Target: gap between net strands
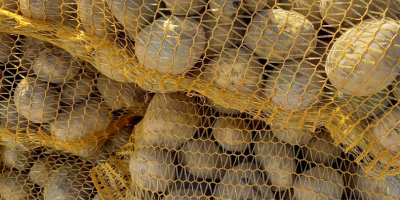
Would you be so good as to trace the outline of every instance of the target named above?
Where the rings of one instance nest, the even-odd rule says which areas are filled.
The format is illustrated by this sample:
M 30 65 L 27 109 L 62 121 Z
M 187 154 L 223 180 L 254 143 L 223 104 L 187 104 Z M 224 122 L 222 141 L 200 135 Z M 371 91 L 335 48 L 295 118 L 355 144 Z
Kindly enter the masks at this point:
M 315 106 L 308 109 L 298 110 L 294 113 L 286 113 L 278 108 L 269 101 L 263 101 L 262 98 L 254 94 L 238 93 L 229 92 L 223 89 L 219 89 L 212 85 L 182 76 L 160 75 L 155 72 L 148 71 L 142 66 L 138 64 L 136 60 L 124 53 L 119 52 L 117 46 L 106 40 L 93 36 L 91 36 L 82 31 L 64 27 L 57 26 L 39 21 L 30 19 L 4 10 L 0 10 L 0 24 L 1 32 L 24 35 L 42 40 L 58 46 L 64 49 L 74 55 L 92 64 L 101 72 L 102 70 L 96 66 L 96 53 L 99 52 L 113 53 L 118 52 L 123 58 L 119 56 L 113 58 L 113 62 L 119 71 L 123 71 L 123 75 L 127 82 L 132 82 L 149 91 L 154 92 L 153 86 L 157 86 L 161 88 L 158 92 L 184 91 L 189 92 L 194 91 L 209 98 L 219 105 L 240 110 L 269 123 L 274 120 L 275 115 L 280 116 L 280 114 L 299 115 L 303 114 L 306 119 L 302 119 L 302 121 L 311 120 L 315 121 L 313 126 L 314 130 L 318 125 L 325 125 L 335 140 L 337 146 L 340 142 L 344 147 L 344 153 L 351 152 L 357 156 L 356 162 L 360 162 L 370 155 L 375 156 L 375 160 L 360 165 L 367 171 L 374 171 L 377 176 L 382 177 L 385 175 L 393 175 L 400 172 L 400 159 L 387 152 L 382 152 L 382 148 L 362 137 L 372 134 L 368 129 L 364 130 L 359 124 L 359 120 L 352 120 L 348 118 L 351 114 L 345 114 L 346 112 L 336 108 L 329 103 L 322 107 Z M 366 151 L 360 152 L 356 147 L 357 141 L 367 145 L 375 145 L 370 151 Z M 375 164 L 380 160 L 389 163 L 386 168 L 377 170 Z M 166 90 L 163 85 L 174 85 L 174 88 Z M 397 169 L 389 171 L 385 169 L 396 165 Z M 356 138 L 353 136 L 361 136 Z

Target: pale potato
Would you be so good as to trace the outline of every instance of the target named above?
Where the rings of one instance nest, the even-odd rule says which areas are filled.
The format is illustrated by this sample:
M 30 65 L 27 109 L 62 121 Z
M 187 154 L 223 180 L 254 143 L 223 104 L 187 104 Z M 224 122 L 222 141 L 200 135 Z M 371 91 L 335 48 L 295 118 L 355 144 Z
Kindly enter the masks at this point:
M 129 168 L 133 182 L 142 189 L 149 190 L 155 192 L 165 192 L 171 185 L 176 177 L 173 156 L 171 152 L 157 148 L 145 147 L 138 150 L 131 156 L 129 164 Z
M 397 154 L 400 150 L 400 143 L 399 145 L 400 138 L 400 134 L 398 130 L 399 126 L 398 122 L 400 119 L 400 108 L 396 106 L 397 107 L 389 108 L 380 115 L 378 117 L 379 121 L 376 120 L 372 122 L 373 127 L 370 129 L 375 138 L 379 143 L 384 150 L 389 149 L 389 152 L 393 154 L 393 155 Z
M 322 92 L 325 81 L 320 74 L 316 71 L 316 67 L 309 62 L 287 61 L 277 67 L 278 68 L 270 72 L 266 81 L 265 82 L 265 96 L 278 106 L 286 110 L 291 111 L 308 108 L 322 99 L 321 92 Z
M 11 169 L 15 169 L 19 171 L 26 170 L 30 169 L 38 157 L 37 152 L 33 151 L 29 151 L 11 148 L 4 146 L 2 148 L 1 146 L 1 151 L 0 156 L 1 154 L 1 159 L 5 166 Z
M 35 77 L 27 77 L 19 82 L 14 92 L 14 102 L 17 108 L 18 113 L 30 121 L 34 123 L 38 123 L 49 122 L 55 119 L 57 115 L 59 107 L 59 95 L 55 89 L 49 84 Z
M 231 49 L 226 49 L 221 52 L 221 54 L 215 57 L 207 64 L 203 67 L 205 68 L 203 73 L 201 79 L 208 83 L 212 82 L 219 88 L 223 88 L 231 92 L 255 93 L 260 89 L 260 85 L 262 78 L 263 70 L 263 66 L 257 60 L 252 57 L 252 52 L 244 48 L 233 48 Z
M 341 154 L 341 149 L 333 144 L 334 142 L 333 138 L 328 135 L 331 133 L 324 131 L 320 131 L 322 132 L 317 133 L 315 137 L 311 138 L 311 139 L 303 148 L 303 153 L 305 160 L 317 164 L 322 164 L 326 166 L 332 166 L 332 165 Z
M 94 73 L 88 72 L 83 72 L 79 74 L 78 74 L 72 79 L 62 84 L 61 91 L 61 101 L 64 103 L 71 105 L 75 103 L 78 103 L 87 100 L 90 96 L 91 93 L 95 92 L 96 88 L 96 76 Z
M 145 102 L 146 92 L 142 89 L 135 83 L 125 83 L 116 81 L 111 79 L 104 75 L 100 74 L 97 79 L 96 86 L 105 102 L 111 109 L 116 110 L 127 108 L 133 110 L 137 110 L 144 107 L 146 104 Z
M 105 103 L 100 100 L 96 99 L 89 99 L 85 101 L 71 106 L 71 111 L 65 111 L 60 113 L 57 117 L 54 122 L 51 123 L 51 130 L 55 138 L 62 141 L 67 142 L 78 141 L 78 140 L 87 138 L 91 136 L 95 133 L 103 130 L 110 124 L 112 120 L 112 116 L 111 109 L 106 106 Z
M 52 171 L 56 169 L 56 165 L 57 161 L 54 157 L 44 157 L 37 160 L 36 160 L 32 167 L 30 169 L 29 174 L 28 174 L 31 181 L 38 185 L 42 187 L 45 183 L 50 178 Z
M 155 94 L 150 102 L 142 123 L 143 128 L 141 132 L 136 133 L 140 144 L 150 145 L 154 145 L 171 149 L 177 149 L 184 143 L 191 139 L 200 126 L 201 121 L 201 117 L 199 114 L 200 106 L 196 103 L 194 98 L 188 97 L 185 93 L 175 92 L 177 93 L 159 94 Z
M 334 169 L 321 166 L 316 166 L 304 172 L 302 176 L 297 177 L 294 183 L 294 198 L 297 200 L 309 199 L 310 200 L 322 200 L 341 199 L 344 188 L 344 182 L 341 175 Z
M 179 75 L 184 73 L 193 68 L 200 58 L 205 52 L 206 44 L 204 27 L 200 26 L 200 22 L 192 18 L 187 18 L 180 16 L 172 16 L 168 18 L 164 17 L 158 18 L 151 24 L 143 28 L 139 33 L 136 41 L 135 48 L 136 55 L 139 62 L 144 65 L 147 69 L 156 71 L 161 74 Z
M 167 195 L 166 195 L 160 200 L 206 200 L 210 199 L 210 198 L 206 196 L 199 190 L 191 188 L 183 188 L 185 189 L 180 189 L 174 190 Z
M 212 135 L 222 148 L 228 151 L 239 152 L 244 152 L 249 146 L 252 140 L 252 136 L 251 131 L 249 125 L 245 120 L 238 118 L 225 118 L 221 117 L 216 120 L 212 128 Z
M 179 152 L 180 158 L 182 159 L 182 163 L 187 171 L 195 177 L 206 179 L 210 179 L 214 181 L 221 180 L 225 173 L 225 169 L 229 169 L 229 159 L 228 155 L 223 153 L 218 147 L 216 143 L 209 140 L 194 139 L 188 142 L 182 146 Z
M 231 22 L 238 18 L 238 17 L 244 13 L 243 6 L 243 2 L 238 0 L 209 0 L 209 5 L 212 12 L 215 17 L 221 21 L 226 22 Z
M 72 55 L 66 51 L 60 48 L 54 48 L 50 49 L 46 48 L 41 50 L 32 64 L 32 68 L 37 76 L 44 81 L 53 83 L 57 84 L 64 83 L 74 78 L 78 74 L 81 67 L 80 66 Z
M 36 199 L 38 196 L 38 191 L 35 190 L 34 185 L 29 179 L 27 174 L 26 173 L 5 169 L 6 170 L 2 170 L 2 174 L 0 176 L 0 193 L 1 197 L 5 200 L 19 200 Z
M 356 24 L 362 20 L 362 16 L 367 12 L 368 4 L 372 0 L 354 0 L 350 1 L 346 0 L 320 0 L 320 13 L 326 23 L 337 28 L 344 25 L 347 26 L 352 26 L 352 24 Z
M 272 12 L 269 10 L 259 12 L 254 15 L 244 39 L 244 43 L 250 50 L 254 51 L 259 58 L 266 59 L 271 62 L 280 62 L 285 60 L 288 58 L 297 59 L 309 55 L 316 46 L 317 43 L 316 36 L 317 31 L 314 29 L 314 25 L 303 15 L 296 12 L 292 12 L 280 9 L 273 9 Z
M 294 145 L 303 145 L 308 143 L 314 133 L 305 126 L 308 124 L 302 124 L 300 117 L 295 117 L 289 118 L 289 119 L 282 116 L 283 117 L 275 120 L 277 121 L 273 121 L 270 127 L 273 134 L 278 140 Z
M 133 40 L 136 40 L 137 35 L 141 28 L 151 23 L 156 16 L 156 12 L 159 6 L 160 1 L 156 0 L 106 0 L 107 3 L 116 19 L 123 25 L 127 35 Z
M 247 162 L 238 165 L 226 171 L 224 178 L 217 185 L 215 193 L 216 198 L 219 199 L 245 200 L 256 199 L 274 199 L 274 194 L 271 189 L 264 180 L 262 173 L 254 164 Z
M 349 95 L 366 96 L 381 91 L 393 82 L 396 78 L 400 70 L 397 63 L 397 60 L 400 54 L 400 35 L 398 33 L 400 26 L 397 22 L 388 18 L 378 18 L 365 20 L 356 26 L 348 30 L 336 40 L 329 53 L 326 61 L 325 70 L 330 82 L 335 88 L 344 93 Z
M 211 106 L 212 109 L 219 113 L 223 115 L 233 116 L 237 115 L 236 116 L 241 114 L 240 110 L 235 109 L 231 108 L 226 108 L 222 106 L 218 105 L 215 104 L 210 98 L 206 97 L 206 101 L 207 105 Z
M 275 191 L 283 191 L 293 186 L 294 178 L 295 180 L 296 167 L 294 146 L 287 144 L 280 143 L 276 138 L 268 139 L 270 138 L 266 137 L 264 139 L 256 142 L 254 148 L 255 157 L 260 164 L 260 168 L 264 170 L 265 173 L 268 178 L 268 182 L 272 185 L 272 189 Z
M 163 0 L 168 10 L 170 10 L 173 15 L 181 15 L 188 16 L 195 15 L 199 14 L 202 9 L 206 7 L 206 4 L 208 0 Z
M 17 13 L 19 9 L 18 6 L 18 1 L 14 0 L 0 0 L 0 9 L 1 9 L 15 13 Z

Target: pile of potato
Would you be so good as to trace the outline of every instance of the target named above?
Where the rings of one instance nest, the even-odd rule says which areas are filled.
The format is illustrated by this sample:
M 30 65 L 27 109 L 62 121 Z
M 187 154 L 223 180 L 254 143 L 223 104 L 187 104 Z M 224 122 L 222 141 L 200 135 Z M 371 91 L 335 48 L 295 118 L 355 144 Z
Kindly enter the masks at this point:
M 134 150 L 126 161 L 132 187 L 126 188 L 123 199 L 144 199 L 140 194 L 148 194 L 145 199 L 265 199 L 318 200 L 341 199 L 386 200 L 400 198 L 400 178 L 392 175 L 379 180 L 365 173 L 350 154 L 346 154 L 337 146 L 325 126 L 315 128 L 297 115 L 309 107 L 337 106 L 369 125 L 372 135 L 385 151 L 395 156 L 400 150 L 400 136 L 397 130 L 400 113 L 397 103 L 400 97 L 399 75 L 400 39 L 400 3 L 396 0 L 196 0 L 0 0 L 0 8 L 36 20 L 83 31 L 90 35 L 110 42 L 126 53 L 127 57 L 111 57 L 107 51 L 93 52 L 94 61 L 89 63 L 56 45 L 23 35 L 0 33 L 0 122 L 3 139 L 0 148 L 0 197 L 7 200 L 16 199 L 111 199 L 110 194 L 101 195 L 93 182 L 90 170 L 123 150 L 123 146 L 133 141 Z M 151 93 L 124 78 L 125 71 L 114 66 L 121 60 L 132 59 L 151 73 L 179 79 L 190 78 L 207 83 L 209 87 L 239 95 L 253 95 L 276 106 L 276 117 L 270 122 L 255 119 L 244 111 L 218 105 L 214 100 L 194 92 Z M 105 132 L 130 112 L 139 115 L 127 125 L 111 133 Z M 173 90 L 176 86 L 167 84 L 154 86 Z

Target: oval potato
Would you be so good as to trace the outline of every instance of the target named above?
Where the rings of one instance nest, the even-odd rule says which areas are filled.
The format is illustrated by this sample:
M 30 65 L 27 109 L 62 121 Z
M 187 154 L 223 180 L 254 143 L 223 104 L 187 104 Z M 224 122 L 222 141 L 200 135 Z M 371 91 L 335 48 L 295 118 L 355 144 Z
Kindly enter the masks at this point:
M 70 105 L 84 101 L 90 98 L 90 94 L 96 91 L 96 76 L 94 73 L 88 72 L 83 72 L 77 75 L 72 79 L 63 84 L 62 83 L 61 92 L 61 101 L 66 104 Z
M 252 136 L 249 124 L 245 122 L 245 120 L 238 118 L 217 118 L 212 128 L 212 134 L 215 139 L 224 150 L 235 152 L 244 152 L 249 146 L 252 140 Z

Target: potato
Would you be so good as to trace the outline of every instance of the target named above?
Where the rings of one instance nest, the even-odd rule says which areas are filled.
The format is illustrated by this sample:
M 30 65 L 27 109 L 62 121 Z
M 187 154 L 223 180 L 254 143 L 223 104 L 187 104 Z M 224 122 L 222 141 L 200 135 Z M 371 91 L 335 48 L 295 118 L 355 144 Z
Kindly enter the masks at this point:
M 196 19 L 174 16 L 169 17 L 171 18 L 162 17 L 155 20 L 152 24 L 145 27 L 139 32 L 136 42 L 135 50 L 138 61 L 150 70 L 154 70 L 161 74 L 179 75 L 193 68 L 205 51 L 206 46 L 205 33 L 204 29 Z
M 171 185 L 176 176 L 175 172 L 175 168 L 172 153 L 158 148 L 146 147 L 148 148 L 142 148 L 137 151 L 131 156 L 129 164 L 129 169 L 131 174 L 132 180 L 136 185 L 142 189 L 149 190 L 155 192 L 165 192 Z
M 17 110 L 16 106 L 12 98 L 0 102 L 0 120 L 3 125 L 11 130 L 16 133 L 20 132 L 24 132 L 28 128 L 29 124 L 28 120 L 19 114 Z
M 158 8 L 159 2 L 158 0 L 106 0 L 107 3 L 116 19 L 124 26 L 126 33 L 132 40 L 136 40 L 137 34 L 141 28 L 151 23 L 155 17 Z
M 28 175 L 29 175 L 30 180 L 41 187 L 45 184 L 45 183 L 50 177 L 53 170 L 56 170 L 56 163 L 61 161 L 56 161 L 54 157 L 42 157 L 44 158 L 39 158 L 33 165 L 30 170 Z
M 310 107 L 318 102 L 322 100 L 321 92 L 325 83 L 325 81 L 317 71 L 315 66 L 307 62 L 287 61 L 277 67 L 280 69 L 275 69 L 269 74 L 265 84 L 265 92 L 266 98 L 270 99 L 281 108 L 285 110 L 292 111 L 299 109 L 305 109 Z
M 109 78 L 104 75 L 100 74 L 98 77 L 96 86 L 100 93 L 101 93 L 102 97 L 107 105 L 109 107 L 114 110 L 118 110 L 120 109 L 127 108 L 133 110 L 137 110 L 144 107 L 146 105 L 145 101 L 146 91 L 140 88 L 137 84 L 133 83 L 128 83 L 118 82 L 113 80 Z
M 205 31 L 206 40 L 207 40 L 206 54 L 214 55 L 214 52 L 219 53 L 224 49 L 231 48 L 239 46 L 242 42 L 246 28 L 243 21 L 238 19 L 233 22 L 225 22 L 221 21 L 212 14 L 211 11 L 206 11 L 203 15 L 201 19 L 201 24 Z
M 121 151 L 122 147 L 129 142 L 130 137 L 133 133 L 133 125 L 128 125 L 115 132 L 110 135 L 109 136 L 104 146 L 106 146 L 104 148 L 105 152 L 111 153 L 113 152 L 115 153 Z
M 207 0 L 188 0 L 190 1 L 184 0 L 163 0 L 168 10 L 170 10 L 173 15 L 181 15 L 188 16 L 195 15 L 199 14 L 202 9 L 206 7 Z
M 334 169 L 321 166 L 316 166 L 304 172 L 302 176 L 297 177 L 294 183 L 294 197 L 296 200 L 309 199 L 327 200 L 334 199 L 341 199 L 342 195 L 344 188 L 343 189 L 344 182 L 341 175 Z
M 384 1 L 386 0 L 374 0 L 376 1 L 371 1 L 371 3 L 368 8 L 368 15 L 367 16 L 371 15 L 375 17 L 379 16 L 380 17 L 386 16 L 394 19 L 399 19 L 400 17 L 400 11 L 399 13 L 400 7 L 400 2 L 396 0 Z M 386 10 L 387 8 L 387 12 Z
M 280 9 L 273 9 L 272 12 L 269 10 L 260 12 L 254 15 L 253 19 L 249 25 L 248 30 L 244 39 L 244 44 L 258 56 L 271 62 L 278 62 L 286 60 L 288 58 L 297 59 L 309 55 L 316 46 L 317 43 L 316 36 L 317 31 L 314 29 L 314 25 L 300 13 L 287 11 Z
M 1 34 L 0 35 L 0 63 L 4 63 L 4 64 L 8 63 L 12 63 L 13 60 L 16 60 L 16 56 L 14 54 L 16 53 L 17 45 L 16 47 L 17 36 L 15 35 L 7 34 L 3 33 Z
M 222 22 L 231 22 L 235 20 L 239 16 L 243 14 L 244 12 L 243 7 L 243 3 L 242 1 L 234 0 L 209 0 L 209 3 L 210 9 L 215 17 L 216 18 L 220 20 Z
M 35 199 L 38 197 L 38 193 L 34 188 L 34 184 L 29 180 L 28 175 L 22 172 L 15 171 L 6 169 L 7 170 L 2 170 L 2 174 L 0 176 L 0 194 L 3 199 L 8 200 L 20 200 Z
M 327 24 L 339 27 L 344 25 L 347 26 L 352 26 L 352 24 L 356 24 L 362 20 L 362 16 L 366 13 L 370 0 L 354 0 L 350 1 L 346 0 L 321 0 L 320 7 L 320 14 L 325 18 L 323 19 Z
M 38 157 L 37 152 L 33 151 L 29 151 L 10 148 L 5 146 L 1 147 L 1 159 L 5 166 L 6 166 L 11 169 L 14 168 L 20 171 L 24 170 L 28 170 L 30 169 L 37 158 Z
M 101 0 L 78 0 L 77 4 L 78 8 L 78 12 L 79 18 L 85 31 L 90 34 L 103 38 L 114 39 L 117 37 L 117 25 L 114 20 L 110 9 L 105 1 Z M 118 29 L 122 29 L 120 26 Z
M 388 18 L 381 18 L 377 19 L 371 19 L 365 20 L 356 26 L 347 31 L 337 39 L 328 55 L 325 66 L 325 70 L 330 82 L 335 88 L 344 93 L 349 95 L 364 96 L 379 92 L 385 88 L 395 80 L 400 70 L 397 63 L 397 60 L 400 54 L 400 37 L 397 33 L 400 27 L 398 23 Z
M 100 193 L 96 194 L 92 199 L 93 200 L 106 200 L 111 199 L 111 196 L 107 193 L 102 193 L 105 195 L 106 199 L 103 199 Z
M 400 100 L 400 76 L 397 76 L 396 81 L 395 80 L 394 84 L 391 89 L 392 89 L 392 92 L 393 96 L 396 100 Z
M 237 152 L 244 152 L 249 146 L 252 139 L 251 131 L 248 124 L 243 120 L 239 118 L 217 118 L 213 126 L 212 134 L 217 142 L 221 145 L 223 149 L 230 151 Z
M 251 163 L 246 162 L 236 166 L 231 169 L 227 170 L 223 179 L 217 186 L 215 193 L 216 198 L 230 199 L 234 200 L 255 199 L 273 199 L 274 195 L 271 189 L 267 185 L 263 178 L 262 173 L 255 165 Z
M 46 48 L 51 49 L 55 48 L 55 46 L 50 43 L 44 41 L 33 37 L 27 37 L 29 36 L 22 37 L 21 35 L 20 40 L 20 44 L 17 48 L 23 53 L 20 55 L 21 59 L 21 65 L 18 69 L 22 72 L 27 72 L 31 73 L 30 69 L 31 69 L 32 65 L 35 61 L 41 50 L 46 49 Z
M 278 140 L 294 145 L 302 145 L 307 144 L 311 137 L 314 133 L 307 129 L 306 124 L 302 124 L 301 119 L 298 117 L 286 118 L 282 115 L 281 118 L 277 119 L 270 125 L 271 130 L 273 134 Z
M 34 77 L 27 77 L 19 82 L 14 92 L 14 102 L 17 108 L 18 113 L 30 121 L 34 123 L 38 123 L 49 122 L 56 118 L 59 107 L 59 96 L 56 90 L 49 84 L 45 82 Z
M 155 94 L 149 105 L 143 120 L 143 130 L 137 133 L 137 138 L 140 144 L 149 145 L 154 145 L 171 149 L 178 149 L 182 144 L 191 139 L 200 126 L 201 120 L 201 116 L 199 116 L 199 104 L 195 104 L 195 99 L 189 97 L 184 93 L 175 92 L 177 93 L 159 94 Z
M 296 167 L 294 147 L 288 144 L 283 144 L 278 141 L 275 137 L 270 140 L 268 138 L 264 138 L 264 139 L 255 143 L 254 149 L 255 157 L 266 174 L 268 178 L 268 182 L 272 184 L 272 189 L 275 191 L 283 191 L 289 188 L 293 185 L 294 180 L 296 171 Z
M 373 178 L 365 174 L 365 172 L 360 167 L 355 177 L 356 190 L 355 191 L 356 195 L 360 196 L 364 200 L 385 200 L 400 199 L 400 179 L 392 176 L 388 176 L 381 180 Z
M 222 115 L 228 115 L 230 116 L 239 115 L 241 114 L 240 110 L 238 110 L 231 108 L 226 108 L 222 106 L 218 105 L 215 104 L 212 100 L 207 97 L 206 98 L 206 102 L 210 107 L 211 105 L 211 108 Z
M 244 0 L 244 5 L 243 3 L 244 8 L 245 8 L 252 13 L 258 11 L 270 9 L 272 7 L 278 2 L 283 1 L 281 0 Z
M 222 88 L 234 93 L 235 92 L 253 93 L 257 92 L 260 88 L 260 84 L 262 77 L 263 71 L 263 67 L 255 58 L 254 60 L 250 51 L 244 48 L 239 49 L 235 48 L 233 49 L 227 49 L 223 50 L 219 56 L 213 58 L 208 64 L 204 66 L 205 69 L 202 75 L 201 79 L 209 83 L 214 83 L 216 87 Z
M 370 129 L 373 134 L 375 138 L 379 143 L 384 150 L 389 149 L 389 152 L 393 154 L 393 155 L 397 154 L 400 150 L 400 146 L 399 144 L 400 138 L 400 134 L 398 130 L 399 125 L 398 122 L 400 119 L 400 108 L 396 106 L 397 107 L 389 108 L 376 118 L 380 120 L 378 121 L 374 121 L 373 120 L 371 129 Z
M 207 197 L 199 190 L 191 188 L 186 188 L 188 189 L 181 189 L 175 190 L 170 193 L 169 194 L 164 196 L 161 200 L 207 200 L 211 198 Z
M 320 6 L 321 0 L 280 0 L 278 4 L 278 5 L 282 5 L 280 7 L 286 10 L 292 10 L 297 12 L 305 16 L 314 26 L 315 30 L 320 30 L 321 26 L 322 26 L 323 22 L 320 12 Z
M 44 81 L 53 83 L 57 84 L 64 83 L 74 78 L 78 74 L 80 67 L 73 56 L 64 50 L 57 48 L 49 49 L 47 48 L 40 51 L 36 59 L 32 64 L 32 68 L 37 76 Z
M 12 0 L 0 0 L 0 9 L 8 11 L 15 13 L 17 13 L 19 8 L 18 7 L 18 1 Z
M 229 168 L 229 159 L 228 155 L 223 153 L 218 147 L 216 143 L 209 140 L 201 140 L 197 139 L 188 142 L 182 146 L 179 152 L 183 164 L 189 173 L 196 177 L 204 179 L 210 179 L 214 181 L 221 180 L 225 173 L 225 169 Z
M 74 163 L 70 163 L 66 162 L 56 170 L 52 172 L 52 174 L 49 180 L 45 182 L 43 192 L 44 200 L 51 200 L 56 199 L 71 200 L 80 199 L 85 200 L 89 200 L 91 195 L 94 191 L 94 184 L 93 184 L 90 172 L 91 166 L 83 163 L 78 162 Z
M 315 137 L 311 138 L 311 139 L 303 148 L 302 146 L 303 150 L 304 158 L 308 161 L 317 164 L 321 164 L 327 166 L 332 166 L 332 165 L 341 154 L 341 149 L 333 144 L 334 142 L 333 138 L 330 137 L 329 133 L 325 131 L 320 131 L 322 132 L 317 133 Z
M 63 140 L 65 142 L 71 142 L 87 138 L 91 136 L 95 133 L 103 130 L 110 124 L 112 120 L 112 116 L 111 109 L 106 106 L 101 100 L 95 99 L 89 99 L 85 101 L 74 105 L 73 105 L 70 111 L 61 112 L 57 117 L 54 122 L 51 123 L 51 130 L 55 138 L 59 140 Z
M 71 105 L 75 103 L 78 103 L 87 100 L 90 96 L 90 94 L 94 92 L 96 89 L 96 83 L 95 85 L 96 76 L 94 73 L 88 72 L 83 72 L 77 75 L 72 79 L 63 84 L 61 90 L 61 101 L 64 103 Z
M 74 17 L 73 14 L 74 10 L 76 13 L 76 4 L 75 0 L 19 0 L 20 9 L 23 15 L 33 19 L 47 21 L 53 23 L 59 23 L 64 24 L 68 19 L 72 19 Z

